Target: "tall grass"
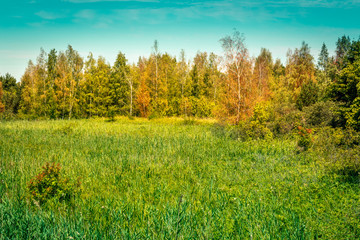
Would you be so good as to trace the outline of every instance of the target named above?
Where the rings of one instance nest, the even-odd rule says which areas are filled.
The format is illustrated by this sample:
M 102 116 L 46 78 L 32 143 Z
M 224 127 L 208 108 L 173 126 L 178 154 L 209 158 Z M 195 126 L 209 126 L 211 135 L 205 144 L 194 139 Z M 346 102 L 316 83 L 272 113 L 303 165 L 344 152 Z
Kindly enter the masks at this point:
M 131 120 L 124 118 L 108 123 L 102 119 L 62 121 L 17 121 L 0 123 L 0 239 L 145 239 L 187 239 L 191 238 L 210 239 L 236 238 L 241 239 L 311 239 L 315 238 L 334 239 L 352 239 L 360 237 L 360 192 L 357 184 L 338 181 L 337 175 L 327 173 L 321 163 L 322 153 L 312 152 L 296 154 L 296 141 L 289 139 L 276 139 L 269 141 L 252 141 L 242 142 L 214 131 L 211 121 L 196 121 L 184 124 L 181 119 Z M 76 199 L 75 209 L 60 204 L 49 207 L 35 207 L 29 201 L 26 187 L 29 180 L 38 174 L 44 164 L 52 161 L 60 163 L 66 176 L 73 179 L 82 177 L 82 195 Z

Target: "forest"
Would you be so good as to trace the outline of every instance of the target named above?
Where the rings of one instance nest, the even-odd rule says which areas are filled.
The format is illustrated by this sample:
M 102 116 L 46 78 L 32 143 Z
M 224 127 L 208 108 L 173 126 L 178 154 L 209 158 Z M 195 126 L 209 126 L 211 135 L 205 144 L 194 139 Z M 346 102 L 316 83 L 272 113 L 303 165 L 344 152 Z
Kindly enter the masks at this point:
M 322 47 L 316 63 L 314 57 L 310 53 L 310 48 L 304 41 L 299 48 L 288 51 L 285 67 L 279 59 L 274 60 L 270 51 L 263 48 L 257 57 L 251 57 L 246 45 L 244 36 L 236 31 L 231 35 L 220 39 L 224 55 L 218 56 L 213 53 L 198 52 L 191 62 L 186 60 L 184 49 L 178 58 L 160 51 L 158 41 L 154 42 L 152 54 L 148 57 L 139 57 L 137 64 L 129 64 L 124 54 L 119 51 L 115 63 L 111 66 L 102 56 L 95 60 L 91 52 L 85 60 L 70 44 L 65 52 L 53 49 L 47 54 L 42 48 L 35 63 L 30 61 L 19 83 L 9 73 L 0 77 L 1 118 L 6 119 L 16 118 L 25 119 L 63 119 L 100 117 L 135 116 L 153 118 L 159 117 L 178 116 L 205 118 L 215 118 L 230 124 L 238 124 L 263 113 L 262 121 L 281 125 L 285 118 L 297 116 L 300 111 L 306 113 L 308 123 L 317 125 L 322 124 L 338 127 L 350 127 L 358 130 L 360 126 L 359 117 L 359 101 L 358 96 L 360 40 L 352 40 L 346 36 L 340 37 L 336 43 L 336 51 L 334 56 L 330 56 L 325 43 Z

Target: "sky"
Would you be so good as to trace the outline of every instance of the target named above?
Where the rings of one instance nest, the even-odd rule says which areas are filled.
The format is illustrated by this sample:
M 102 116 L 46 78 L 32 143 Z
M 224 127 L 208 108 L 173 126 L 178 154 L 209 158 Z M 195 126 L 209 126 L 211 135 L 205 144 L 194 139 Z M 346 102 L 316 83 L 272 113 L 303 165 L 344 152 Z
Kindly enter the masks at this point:
M 160 0 L 0 0 L 0 76 L 8 72 L 20 81 L 30 59 L 35 62 L 41 47 L 47 52 L 54 48 L 58 51 L 65 51 L 69 44 L 85 58 L 92 52 L 95 57 L 102 56 L 112 65 L 120 51 L 125 54 L 130 63 L 136 63 L 140 55 L 148 57 L 153 50 L 154 41 L 158 40 L 160 52 L 178 56 L 184 48 L 187 59 L 191 60 L 198 51 L 213 52 L 222 55 L 220 39 L 233 33 L 234 29 L 244 34 L 246 44 L 251 56 L 256 57 L 262 48 L 268 48 L 272 53 L 274 59 L 279 58 L 285 64 L 287 50 L 300 48 L 303 40 L 310 45 L 312 56 L 317 57 L 324 42 L 327 46 L 330 54 L 334 54 L 335 44 L 338 38 L 344 35 L 357 40 L 360 35 L 360 0 L 275 0 L 271 1 L 255 0 L 186 0 L 182 1 Z

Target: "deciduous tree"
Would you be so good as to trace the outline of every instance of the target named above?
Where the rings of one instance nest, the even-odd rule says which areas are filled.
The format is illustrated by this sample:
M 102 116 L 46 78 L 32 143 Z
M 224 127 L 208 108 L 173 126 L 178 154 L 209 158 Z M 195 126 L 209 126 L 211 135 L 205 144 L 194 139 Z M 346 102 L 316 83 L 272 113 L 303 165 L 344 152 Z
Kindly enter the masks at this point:
M 222 105 L 221 110 L 219 113 L 221 117 L 224 117 L 234 123 L 238 123 L 243 118 L 249 115 L 252 104 L 249 100 L 249 96 L 251 81 L 252 61 L 249 56 L 248 50 L 245 45 L 245 40 L 244 36 L 235 30 L 232 36 L 227 36 L 221 39 L 222 47 L 224 51 L 224 64 L 226 72 L 225 84 L 223 85 L 224 89 L 222 99 Z

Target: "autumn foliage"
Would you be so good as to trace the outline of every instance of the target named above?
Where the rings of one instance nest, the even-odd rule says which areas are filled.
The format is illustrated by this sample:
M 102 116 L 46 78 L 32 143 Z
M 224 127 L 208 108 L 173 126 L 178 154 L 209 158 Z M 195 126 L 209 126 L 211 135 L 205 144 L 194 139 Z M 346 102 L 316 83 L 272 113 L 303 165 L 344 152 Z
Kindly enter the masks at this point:
M 359 63 L 360 41 L 353 41 L 343 36 L 337 43 L 336 56 L 330 57 L 325 44 L 323 45 L 316 65 L 307 43 L 303 42 L 300 47 L 288 51 L 285 65 L 278 59 L 274 60 L 270 51 L 262 47 L 258 57 L 253 57 L 246 46 L 245 37 L 236 30 L 231 34 L 219 40 L 223 50 L 222 56 L 205 52 L 197 52 L 192 61 L 187 61 L 184 49 L 178 58 L 160 50 L 157 40 L 149 57 L 140 57 L 137 63 L 130 64 L 123 53 L 119 52 L 112 66 L 101 56 L 96 60 L 91 52 L 85 59 L 69 45 L 65 51 L 57 52 L 54 48 L 47 54 L 43 49 L 35 62 L 30 61 L 19 84 L 8 84 L 12 76 L 0 77 L 3 86 L 4 94 L 0 91 L 0 112 L 10 112 L 21 118 L 67 119 L 76 118 L 107 117 L 114 120 L 117 115 L 146 117 L 150 118 L 175 116 L 204 118 L 214 117 L 230 124 L 238 124 L 243 121 L 251 121 L 257 105 L 267 104 L 272 111 L 270 121 L 281 127 L 284 119 L 299 119 L 297 111 L 303 112 L 315 104 L 330 101 L 336 105 L 334 115 L 339 117 L 332 122 L 337 126 L 359 128 L 359 97 L 356 87 L 359 81 Z M 285 125 L 291 128 L 301 123 L 296 121 Z

